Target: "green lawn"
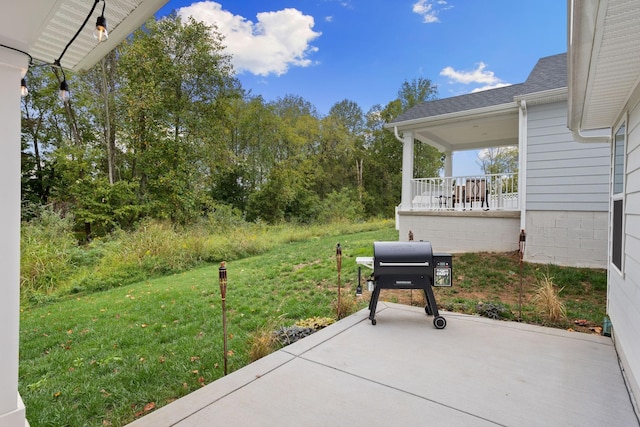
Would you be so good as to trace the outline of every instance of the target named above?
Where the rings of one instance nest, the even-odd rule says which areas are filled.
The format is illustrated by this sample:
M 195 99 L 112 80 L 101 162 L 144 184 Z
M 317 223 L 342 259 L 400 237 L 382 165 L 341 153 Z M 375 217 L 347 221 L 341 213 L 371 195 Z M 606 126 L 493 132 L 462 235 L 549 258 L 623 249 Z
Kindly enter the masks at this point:
M 20 391 L 27 408 L 27 417 L 32 426 L 124 425 L 149 408 L 162 406 L 223 376 L 223 353 L 218 264 L 182 273 L 36 307 L 24 308 L 21 316 Z M 343 248 L 342 285 L 354 287 L 357 276 L 355 256 L 371 255 L 373 240 L 397 240 L 397 232 L 390 227 L 381 230 L 348 235 L 338 240 L 334 237 L 313 238 L 306 241 L 284 244 L 265 254 L 227 263 L 228 277 L 227 297 L 229 344 L 229 372 L 248 364 L 248 336 L 264 324 L 275 320 L 281 324 L 291 324 L 298 319 L 316 316 L 332 316 L 331 302 L 336 298 L 337 273 L 334 247 L 339 240 Z

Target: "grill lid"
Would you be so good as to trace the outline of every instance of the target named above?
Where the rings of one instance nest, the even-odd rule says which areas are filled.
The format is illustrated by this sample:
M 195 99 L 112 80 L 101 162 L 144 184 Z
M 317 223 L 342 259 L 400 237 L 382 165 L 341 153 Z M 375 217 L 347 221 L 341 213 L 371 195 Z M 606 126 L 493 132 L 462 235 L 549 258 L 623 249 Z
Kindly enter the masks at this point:
M 432 247 L 430 242 L 374 242 L 374 258 L 376 267 L 428 267 L 432 265 L 433 259 Z

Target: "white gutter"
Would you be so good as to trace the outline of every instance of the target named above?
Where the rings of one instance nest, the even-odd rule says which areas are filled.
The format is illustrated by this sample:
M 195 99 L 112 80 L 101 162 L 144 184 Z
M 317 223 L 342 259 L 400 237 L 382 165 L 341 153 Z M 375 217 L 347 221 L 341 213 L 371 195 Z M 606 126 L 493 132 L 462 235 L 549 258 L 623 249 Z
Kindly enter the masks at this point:
M 583 130 L 579 128 L 571 129 L 574 140 L 578 142 L 585 143 L 610 143 L 612 130 L 611 128 L 604 128 L 587 130 Z
M 406 120 L 401 122 L 384 124 L 384 128 L 388 128 L 400 126 L 410 130 L 424 126 L 426 124 L 447 124 L 450 122 L 457 122 L 462 118 L 473 119 L 482 118 L 485 116 L 491 116 L 498 112 L 514 112 L 518 108 L 518 104 L 515 102 L 508 102 L 510 103 L 501 104 L 485 107 L 469 110 L 467 110 L 427 117 Z
M 545 91 L 541 91 L 537 92 L 518 95 L 514 97 L 514 101 L 519 102 L 523 100 L 526 100 L 529 106 L 565 101 L 568 99 L 568 87 L 559 87 L 561 88 L 550 89 Z

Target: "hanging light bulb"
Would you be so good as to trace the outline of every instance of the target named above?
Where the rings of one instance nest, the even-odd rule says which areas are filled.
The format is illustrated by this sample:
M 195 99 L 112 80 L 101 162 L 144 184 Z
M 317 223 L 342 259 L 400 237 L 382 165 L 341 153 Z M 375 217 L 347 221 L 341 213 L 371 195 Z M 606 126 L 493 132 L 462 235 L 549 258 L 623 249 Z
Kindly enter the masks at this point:
M 107 1 L 103 0 L 103 7 L 101 15 L 97 18 L 96 27 L 93 33 L 94 37 L 99 43 L 108 40 L 107 22 L 104 16 L 105 9 Z
M 26 84 L 26 81 L 23 77 L 21 80 L 21 96 L 24 97 L 28 95 L 28 88 Z
M 93 33 L 94 37 L 98 42 L 102 42 L 108 40 L 108 34 L 106 18 L 103 16 L 99 16 L 96 23 L 96 27 Z
M 61 82 L 60 87 L 59 95 L 60 99 L 64 102 L 68 100 L 70 97 L 69 88 L 66 79 Z

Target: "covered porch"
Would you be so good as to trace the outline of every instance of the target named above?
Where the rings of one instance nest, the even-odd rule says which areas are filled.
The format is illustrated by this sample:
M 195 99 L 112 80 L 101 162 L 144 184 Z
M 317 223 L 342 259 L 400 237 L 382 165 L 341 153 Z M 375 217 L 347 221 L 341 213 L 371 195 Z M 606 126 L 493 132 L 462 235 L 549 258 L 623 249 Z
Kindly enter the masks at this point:
M 396 224 L 401 240 L 430 240 L 437 251 L 459 252 L 472 251 L 506 251 L 517 250 L 520 230 L 525 228 L 526 139 L 526 102 L 516 96 L 524 89 L 522 84 L 428 102 L 406 112 L 387 126 L 403 145 L 402 190 L 401 202 L 396 211 Z M 487 149 L 497 147 L 518 147 L 518 169 L 507 173 L 472 175 L 453 175 L 453 166 L 457 152 Z M 444 154 L 445 161 L 442 177 L 414 177 L 414 143 L 430 144 Z

